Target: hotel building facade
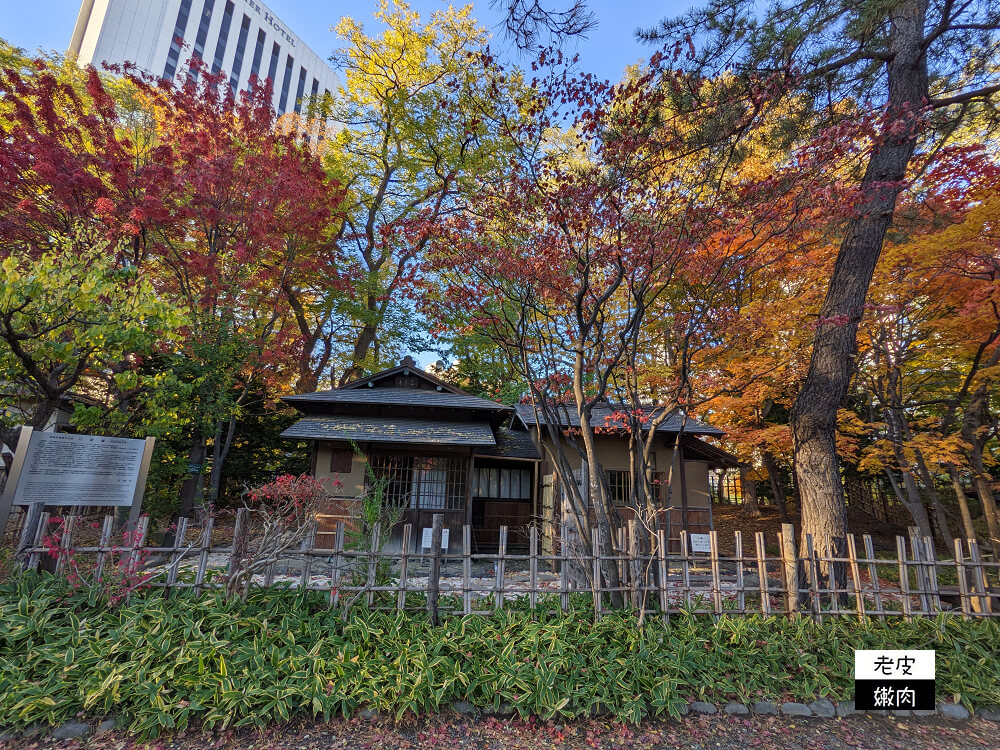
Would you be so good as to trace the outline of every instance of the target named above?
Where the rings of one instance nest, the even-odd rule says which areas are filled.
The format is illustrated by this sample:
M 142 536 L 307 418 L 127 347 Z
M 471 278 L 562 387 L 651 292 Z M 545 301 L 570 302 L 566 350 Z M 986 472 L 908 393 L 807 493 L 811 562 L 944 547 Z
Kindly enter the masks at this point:
M 246 90 L 253 75 L 272 80 L 274 91 L 273 105 L 277 113 L 299 112 L 303 101 L 326 94 L 336 95 L 340 85 L 338 75 L 296 35 L 260 0 L 83 0 L 69 49 L 81 65 L 119 64 L 129 62 L 154 75 L 173 81 L 181 78 L 194 58 L 200 58 L 213 73 L 225 72 L 234 91 Z

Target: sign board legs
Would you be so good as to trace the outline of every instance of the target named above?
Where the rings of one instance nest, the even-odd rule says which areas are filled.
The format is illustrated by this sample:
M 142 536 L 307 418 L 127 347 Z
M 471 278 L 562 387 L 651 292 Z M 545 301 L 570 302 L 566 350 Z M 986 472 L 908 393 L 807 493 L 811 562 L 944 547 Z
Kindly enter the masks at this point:
M 19 435 L 18 443 L 0 502 L 0 540 L 5 533 L 20 476 L 22 472 L 29 443 L 33 428 L 26 426 L 22 426 Z

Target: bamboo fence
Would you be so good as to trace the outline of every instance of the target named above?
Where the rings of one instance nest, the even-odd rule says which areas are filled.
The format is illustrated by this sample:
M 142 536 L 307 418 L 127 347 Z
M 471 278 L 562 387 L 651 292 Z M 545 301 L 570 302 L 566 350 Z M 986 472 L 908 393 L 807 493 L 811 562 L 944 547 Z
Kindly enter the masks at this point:
M 459 552 L 441 552 L 442 519 L 435 515 L 430 548 L 413 551 L 414 531 L 409 524 L 402 528 L 402 549 L 393 553 L 348 545 L 344 524 L 337 524 L 332 547 L 317 547 L 315 525 L 306 533 L 298 549 L 270 562 L 251 582 L 251 588 L 290 587 L 322 592 L 331 608 L 424 611 L 435 623 L 440 615 L 492 615 L 514 605 L 537 613 L 589 608 L 597 621 L 615 607 L 642 617 L 667 617 L 685 612 L 703 615 L 772 615 L 807 616 L 819 620 L 831 617 L 917 618 L 943 615 L 971 618 L 1000 616 L 1000 562 L 984 558 L 975 540 L 956 539 L 952 558 L 937 558 L 933 541 L 911 529 L 909 537 L 897 536 L 894 557 L 876 557 L 872 537 L 848 535 L 842 556 L 823 555 L 810 536 L 799 546 L 792 525 L 785 524 L 777 540 L 777 554 L 769 554 L 764 532 L 754 534 L 751 554 L 745 554 L 742 533 L 736 530 L 732 555 L 721 555 L 717 531 L 710 532 L 708 553 L 693 553 L 687 533 L 680 532 L 680 554 L 669 554 L 664 530 L 655 531 L 649 546 L 654 552 L 643 552 L 634 522 L 619 531 L 613 549 L 605 549 L 595 528 L 586 551 L 568 542 L 565 530 L 554 554 L 539 554 L 539 530 L 531 525 L 527 551 L 509 551 L 507 527 L 501 527 L 497 552 L 473 552 L 471 527 L 463 526 Z M 56 546 L 44 539 L 49 514 L 42 514 L 33 542 L 21 550 L 20 558 L 25 569 L 38 569 L 45 559 L 57 575 L 87 559 L 87 580 L 97 582 L 112 566 L 143 558 L 149 587 L 201 591 L 226 587 L 226 579 L 246 563 L 233 545 L 213 546 L 213 523 L 210 518 L 200 530 L 181 518 L 171 547 L 147 545 L 148 519 L 142 517 L 129 544 L 112 544 L 114 518 L 108 515 L 89 543 L 73 544 L 80 536 L 76 517 L 66 517 Z M 247 517 L 240 511 L 232 538 L 239 539 Z M 609 587 L 605 572 L 616 569 L 619 584 Z M 490 575 L 473 576 L 473 565 L 485 566 Z

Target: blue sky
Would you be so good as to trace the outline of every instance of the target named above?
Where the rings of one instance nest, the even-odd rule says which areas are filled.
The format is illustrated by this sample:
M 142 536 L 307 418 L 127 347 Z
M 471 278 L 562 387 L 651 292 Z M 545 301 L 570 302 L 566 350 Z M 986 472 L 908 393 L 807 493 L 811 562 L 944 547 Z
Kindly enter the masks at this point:
M 587 39 L 577 42 L 574 50 L 580 54 L 582 68 L 614 81 L 619 79 L 626 65 L 649 56 L 651 48 L 634 40 L 635 27 L 651 26 L 663 16 L 677 14 L 693 3 L 688 0 L 590 0 L 589 6 L 597 15 L 599 26 Z M 81 0 L 0 0 L 1 36 L 13 44 L 31 51 L 38 49 L 64 51 L 68 45 Z M 331 28 L 341 16 L 348 15 L 365 20 L 370 19 L 375 3 L 371 0 L 267 0 L 268 5 L 320 56 L 326 58 L 339 43 Z M 501 16 L 490 8 L 488 0 L 479 0 L 475 4 L 475 14 L 482 23 L 494 31 L 499 45 L 503 46 Z M 449 5 L 444 0 L 414 0 L 410 5 L 422 15 Z M 549 7 L 565 7 L 567 0 L 549 0 Z

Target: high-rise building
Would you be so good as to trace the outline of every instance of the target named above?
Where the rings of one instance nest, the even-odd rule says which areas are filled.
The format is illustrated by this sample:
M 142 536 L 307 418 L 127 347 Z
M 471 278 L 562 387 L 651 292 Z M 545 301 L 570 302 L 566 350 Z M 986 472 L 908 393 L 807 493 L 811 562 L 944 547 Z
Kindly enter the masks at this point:
M 154 75 L 173 81 L 185 76 L 193 58 L 201 59 L 213 73 L 226 73 L 235 92 L 247 89 L 252 75 L 271 78 L 274 91 L 273 104 L 277 112 L 299 111 L 304 97 L 336 93 L 340 85 L 337 74 L 278 18 L 266 5 L 258 0 L 83 0 L 69 49 L 82 65 L 119 64 L 129 62 Z

